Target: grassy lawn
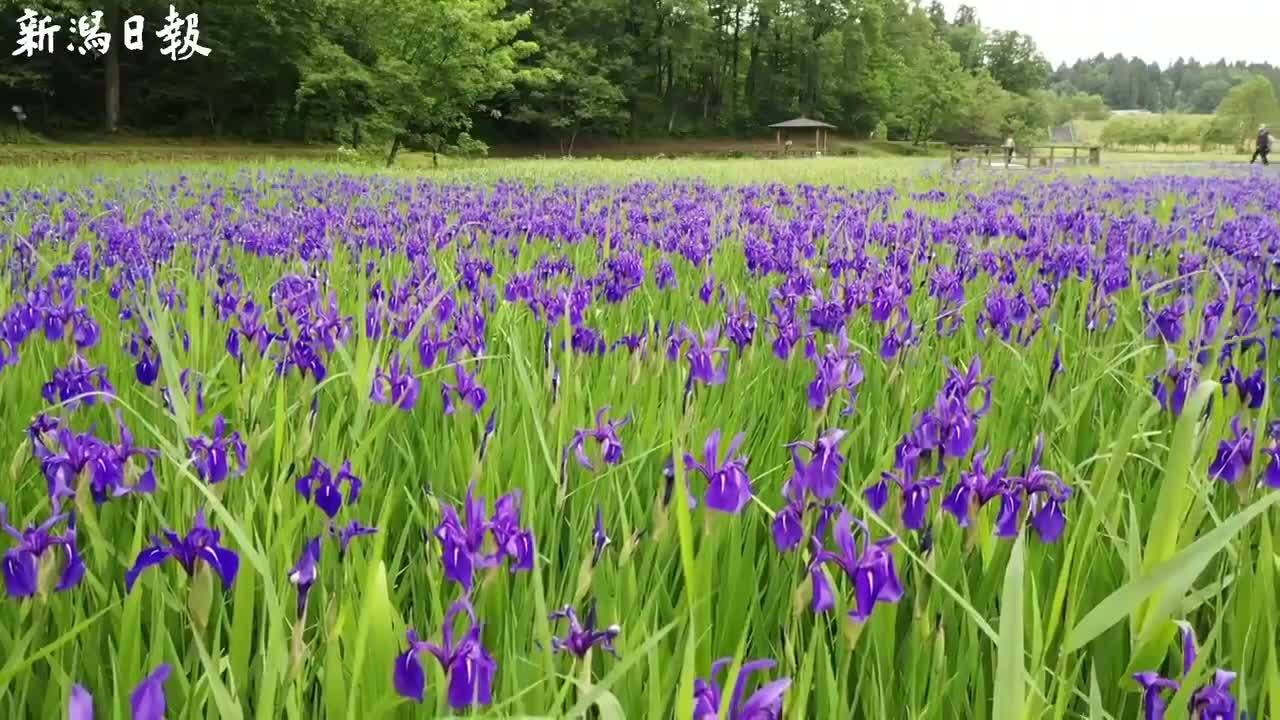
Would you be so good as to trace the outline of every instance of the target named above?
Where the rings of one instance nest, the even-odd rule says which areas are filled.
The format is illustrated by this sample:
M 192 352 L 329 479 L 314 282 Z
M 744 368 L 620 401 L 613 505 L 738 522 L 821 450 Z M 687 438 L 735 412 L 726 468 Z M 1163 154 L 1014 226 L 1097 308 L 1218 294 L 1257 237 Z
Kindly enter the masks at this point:
M 933 158 L 862 158 L 752 159 L 687 158 L 654 160 L 598 159 L 442 159 L 439 168 L 433 168 L 429 156 L 409 152 L 390 171 L 377 164 L 346 163 L 321 158 L 276 156 L 210 158 L 206 156 L 177 157 L 174 162 L 158 161 L 138 162 L 130 158 L 107 158 L 70 162 L 52 162 L 35 165 L 0 167 L 0 182 L 9 187 L 30 184 L 87 182 L 100 177 L 121 177 L 175 170 L 190 174 L 211 171 L 235 174 L 246 169 L 283 170 L 290 169 L 339 171 L 349 173 L 389 173 L 393 175 L 423 175 L 441 182 L 491 183 L 503 180 L 533 183 L 551 183 L 652 181 L 699 178 L 713 184 L 764 182 L 801 183 L 870 187 L 946 169 L 946 161 Z
M 233 143 L 123 142 L 97 145 L 32 144 L 0 146 L 0 183 L 7 187 L 48 184 L 72 185 L 106 177 L 114 178 L 156 173 L 224 173 L 232 175 L 249 170 L 329 171 L 359 174 L 382 173 L 428 177 L 434 181 L 490 184 L 501 180 L 541 184 L 652 181 L 700 179 L 712 185 L 758 183 L 833 185 L 864 188 L 896 184 L 906 191 L 932 184 L 951 172 L 946 157 L 909 157 L 886 155 L 838 156 L 781 159 L 754 157 L 694 156 L 542 158 L 538 157 L 438 158 L 438 165 L 425 153 L 403 152 L 390 170 L 371 155 L 356 161 L 340 158 L 332 147 Z M 1104 152 L 1102 167 L 1035 168 L 1030 174 L 1053 172 L 1119 175 L 1218 172 L 1230 165 L 1245 166 L 1248 158 L 1238 155 L 1207 153 L 1180 154 Z M 996 177 L 1007 173 L 1028 174 L 1027 169 L 994 167 L 989 171 L 960 170 L 962 174 Z

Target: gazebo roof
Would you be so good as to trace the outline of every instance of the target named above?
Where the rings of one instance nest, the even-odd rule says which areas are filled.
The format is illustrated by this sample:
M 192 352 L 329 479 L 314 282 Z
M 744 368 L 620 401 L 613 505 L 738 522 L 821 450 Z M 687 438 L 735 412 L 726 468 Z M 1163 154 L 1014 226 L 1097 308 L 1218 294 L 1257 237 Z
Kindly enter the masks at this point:
M 773 124 L 768 127 L 779 129 L 816 128 L 836 129 L 836 126 L 827 123 L 801 116 L 797 118 Z

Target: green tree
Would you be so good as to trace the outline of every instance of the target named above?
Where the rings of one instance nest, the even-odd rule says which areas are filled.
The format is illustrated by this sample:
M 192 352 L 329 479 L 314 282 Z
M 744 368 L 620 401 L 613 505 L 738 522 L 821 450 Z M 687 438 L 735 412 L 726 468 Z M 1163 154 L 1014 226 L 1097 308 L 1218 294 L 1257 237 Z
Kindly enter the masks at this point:
M 575 141 L 580 132 L 618 133 L 627 123 L 626 96 L 605 75 L 597 71 L 600 66 L 590 48 L 577 44 L 568 44 L 560 49 L 552 48 L 543 56 L 541 70 L 545 74 L 541 81 L 529 84 L 510 119 L 553 131 L 557 134 L 562 154 L 572 154 Z
M 302 65 L 300 82 L 296 94 L 297 108 L 304 120 L 329 127 L 331 136 L 337 134 L 337 126 L 345 120 L 352 122 L 352 144 L 358 148 L 360 141 L 359 122 L 374 110 L 375 88 L 375 76 L 372 69 L 351 56 L 340 46 L 325 38 L 317 43 Z
M 990 34 L 986 50 L 986 67 L 993 77 L 1006 89 L 1015 93 L 1024 95 L 1044 87 L 1050 71 L 1049 65 L 1030 36 L 1015 31 L 1005 32 L 997 31 Z
M 938 130 L 951 124 L 965 112 L 966 91 L 972 81 L 960 66 L 958 57 L 950 48 L 935 39 L 920 44 L 909 61 L 895 104 L 895 114 L 914 144 L 921 144 L 931 139 Z
M 986 71 L 980 71 L 975 75 L 964 74 L 957 76 L 960 82 L 956 109 L 947 119 L 941 133 L 949 139 L 966 142 L 994 142 L 1002 140 L 1008 130 L 1006 120 L 1017 97 L 1005 90 Z
M 1215 122 L 1220 128 L 1234 131 L 1234 138 L 1242 146 L 1246 145 L 1261 124 L 1277 122 L 1280 118 L 1280 105 L 1273 86 L 1267 78 L 1257 75 L 1233 88 L 1220 103 L 1215 114 Z
M 374 72 L 376 109 L 370 124 L 391 142 L 386 164 L 390 167 L 401 147 L 429 150 L 433 156 L 448 149 L 475 146 L 468 132 L 472 126 L 472 112 L 484 109 L 482 104 L 501 92 L 508 91 L 524 76 L 518 61 L 536 50 L 536 44 L 515 39 L 518 33 L 528 27 L 531 18 L 527 13 L 503 18 L 504 0 L 379 0 L 367 12 L 376 19 L 372 32 L 380 56 Z

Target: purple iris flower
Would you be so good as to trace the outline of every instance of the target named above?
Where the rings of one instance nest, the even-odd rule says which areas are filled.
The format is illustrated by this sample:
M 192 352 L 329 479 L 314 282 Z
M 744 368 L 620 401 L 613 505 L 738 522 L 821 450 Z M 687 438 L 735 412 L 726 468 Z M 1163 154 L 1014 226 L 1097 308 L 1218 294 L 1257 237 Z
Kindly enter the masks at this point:
M 278 373 L 284 375 L 292 368 L 297 368 L 302 376 L 311 375 L 317 383 L 322 382 L 327 375 L 327 368 L 321 355 L 317 350 L 316 346 L 309 338 L 301 337 L 288 343 L 282 358 L 277 366 Z
M 705 304 L 709 304 L 713 296 L 716 286 L 715 282 L 713 277 L 707 277 L 703 284 L 700 287 L 698 295 L 699 299 Z
M 17 541 L 17 545 L 6 551 L 0 564 L 7 594 L 14 598 L 30 597 L 47 588 L 41 588 L 42 563 L 53 563 L 60 566 L 57 585 L 52 588 L 59 593 L 72 589 L 82 580 L 85 570 L 78 551 L 74 516 L 65 513 L 55 514 L 37 526 L 31 526 L 21 532 L 8 523 L 6 506 L 0 502 L 0 529 Z M 66 531 L 60 535 L 52 532 L 53 527 L 67 520 Z
M 137 447 L 133 444 L 133 436 L 117 411 L 116 418 L 121 440 L 115 445 L 99 441 L 93 442 L 95 448 L 94 457 L 89 463 L 91 496 L 98 505 L 110 498 L 120 497 L 133 493 L 152 494 L 156 489 L 155 460 L 159 454 L 157 450 Z M 135 457 L 141 458 L 146 464 L 136 478 L 129 482 L 130 460 Z
M 1229 688 L 1236 678 L 1236 673 L 1219 669 L 1215 671 L 1213 681 L 1197 690 L 1191 700 L 1191 708 L 1198 720 L 1235 720 L 1238 710 L 1236 701 Z
M 1030 524 L 1042 542 L 1052 543 L 1057 541 L 1065 528 L 1066 518 L 1063 506 L 1072 493 L 1056 473 L 1041 468 L 1039 464 L 1043 453 L 1043 435 L 1039 435 L 1030 464 L 1022 477 L 1009 478 L 1001 492 L 1001 504 L 995 524 L 995 536 L 1009 538 L 1018 536 L 1024 515 L 1030 515 Z
M 423 369 L 431 369 L 435 364 L 437 358 L 441 352 L 446 350 L 451 346 L 451 341 L 443 336 L 443 332 L 437 327 L 424 328 L 420 335 L 418 343 L 419 359 Z
M 166 713 L 166 700 L 164 692 L 164 686 L 172 672 L 169 664 L 161 664 L 135 687 L 130 696 L 130 704 L 134 720 L 164 720 Z
M 964 458 L 972 448 L 976 439 L 978 416 L 959 398 L 951 396 L 941 398 L 925 420 L 934 424 L 940 447 L 944 455 L 957 459 Z
M 654 278 L 656 286 L 660 290 L 664 290 L 675 286 L 676 282 L 676 274 L 672 265 L 668 259 L 663 258 L 658 264 L 654 271 Z
M 68 299 L 59 304 L 55 304 L 50 301 L 45 301 L 49 304 L 39 309 L 43 311 L 43 325 L 46 339 L 50 341 L 61 341 L 65 334 L 65 329 L 72 312 L 72 300 Z
M 975 355 L 964 372 L 946 362 L 947 375 L 939 399 L 946 397 L 958 399 L 963 405 L 977 420 L 983 417 L 989 412 L 992 401 L 992 389 L 993 377 L 982 377 L 982 365 L 980 356 Z M 981 402 L 977 408 L 973 408 L 973 396 L 981 391 Z
M 841 470 L 846 459 L 838 450 L 838 446 L 847 432 L 841 429 L 833 428 L 824 433 L 814 444 L 804 440 L 787 444 L 791 452 L 794 474 L 788 483 L 795 483 L 815 497 L 823 500 L 830 499 L 839 487 Z M 808 463 L 801 459 L 799 449 L 805 449 L 810 456 Z
M 19 358 L 19 352 L 17 346 L 7 339 L 0 335 L 0 372 L 7 366 L 17 365 Z
M 445 578 L 458 584 L 468 591 L 473 587 L 474 570 L 496 567 L 506 561 L 512 572 L 532 569 L 534 550 L 534 539 L 532 533 L 520 527 L 520 496 L 518 490 L 502 497 L 495 503 L 493 517 L 485 519 L 485 499 L 475 497 L 473 485 L 468 488 L 461 518 L 452 506 L 442 505 L 443 518 L 433 534 L 442 543 Z M 484 551 L 486 537 L 491 535 L 497 548 L 490 554 Z
M 394 353 L 391 357 L 388 370 L 384 370 L 380 368 L 376 370 L 371 390 L 370 399 L 377 404 L 393 404 L 403 411 L 412 411 L 420 392 L 420 382 L 413 374 L 408 362 L 402 362 L 398 353 Z
M 1246 376 L 1237 368 L 1233 366 L 1227 369 L 1222 378 L 1223 392 L 1225 396 L 1233 384 L 1236 389 L 1242 402 L 1247 408 L 1255 410 L 1261 408 L 1264 400 L 1266 388 L 1266 382 L 1263 369 L 1259 368 L 1253 374 Z
M 720 332 L 718 327 L 712 327 L 700 337 L 690 333 L 689 340 L 690 347 L 685 356 L 690 366 L 689 384 L 691 388 L 696 382 L 708 385 L 720 385 L 726 381 L 728 365 L 728 348 L 718 346 Z M 721 356 L 721 362 L 717 365 L 715 361 L 717 356 Z
M 318 565 L 322 539 L 318 536 L 305 543 L 303 551 L 299 559 L 288 575 L 288 580 L 297 587 L 297 613 L 300 618 L 304 615 L 306 603 L 309 592 L 317 577 Z
M 851 619 L 861 623 L 869 618 L 876 603 L 895 603 L 903 596 L 903 590 L 897 575 L 893 556 L 888 549 L 897 542 L 895 537 L 889 537 L 873 542 L 865 526 L 858 522 L 859 535 L 863 538 L 860 552 L 852 528 L 855 521 L 847 511 L 842 511 L 833 530 L 837 551 L 822 550 L 817 554 L 809 569 L 813 590 L 813 611 L 819 613 L 831 610 L 834 606 L 834 593 L 822 570 L 823 564 L 833 564 L 842 571 L 854 585 L 854 607 L 849 614 Z
M 169 558 L 179 563 L 189 576 L 195 574 L 197 561 L 203 563 L 219 575 L 225 587 L 231 587 L 239 567 L 239 558 L 236 553 L 220 544 L 221 532 L 208 527 L 203 509 L 197 512 L 192 528 L 184 538 L 171 530 L 163 530 L 164 540 L 153 536 L 151 546 L 143 549 L 137 557 L 134 564 L 125 574 L 126 590 L 130 592 L 138 577 L 144 570 L 162 563 Z
M 685 452 L 684 461 L 686 471 L 698 471 L 709 484 L 704 499 L 708 507 L 729 514 L 738 514 L 752 497 L 751 481 L 746 471 L 747 457 L 735 456 L 746 435 L 742 433 L 736 435 L 725 451 L 723 464 L 720 460 L 720 429 L 712 431 L 705 441 L 702 461 Z
M 1268 458 L 1266 467 L 1264 469 L 1261 479 L 1261 483 L 1272 489 L 1280 490 L 1280 422 L 1273 421 L 1268 432 L 1269 440 L 1266 447 L 1262 450 L 1262 454 Z
M 345 484 L 347 492 L 346 502 L 348 506 L 356 502 L 362 485 L 361 480 L 351 472 L 350 460 L 344 461 L 335 478 L 329 467 L 318 459 L 313 459 L 310 471 L 296 480 L 296 488 L 299 494 L 309 501 L 313 501 L 329 518 L 335 517 L 343 504 L 342 486 Z
M 592 561 L 592 568 L 597 565 L 605 549 L 611 544 L 612 540 L 607 534 L 604 526 L 602 508 L 598 503 L 596 508 L 594 529 L 592 535 L 593 552 Z
M 75 434 L 55 419 L 43 414 L 36 419 L 28 430 L 32 443 L 32 455 L 39 461 L 42 473 L 46 478 L 49 497 L 55 504 L 73 496 L 81 474 L 97 456 L 97 445 L 90 436 Z M 57 440 L 58 452 L 54 452 L 50 444 Z
M 601 630 L 596 630 L 597 622 L 596 604 L 593 600 L 587 611 L 585 622 L 581 624 L 574 609 L 570 606 L 566 606 L 559 610 L 550 614 L 549 618 L 553 624 L 562 619 L 568 622 L 568 630 L 564 637 L 552 637 L 552 650 L 568 652 L 579 658 L 584 658 L 592 648 L 598 645 L 616 657 L 617 653 L 612 641 L 620 634 L 620 628 L 616 623 Z
M 757 327 L 757 319 L 755 315 L 750 309 L 745 298 L 740 298 L 737 304 L 728 314 L 725 326 L 726 334 L 734 345 L 741 351 L 753 341 Z
M 1180 364 L 1171 362 L 1165 371 L 1152 377 L 1152 392 L 1158 401 L 1162 409 L 1170 412 L 1176 417 L 1180 416 L 1186 401 L 1192 391 L 1199 382 L 1198 372 L 1192 363 Z
M 691 341 L 695 336 L 693 332 L 686 326 L 682 323 L 677 329 L 672 322 L 667 329 L 666 347 L 665 354 L 667 360 L 673 362 L 679 359 L 685 345 Z M 660 328 L 655 328 L 655 334 L 660 334 Z
M 94 720 L 93 699 L 89 692 L 82 685 L 74 684 L 71 689 L 68 702 L 68 720 Z
M 758 671 L 770 670 L 777 664 L 771 660 L 756 660 L 743 663 L 734 684 L 734 692 L 723 717 L 727 720 L 778 720 L 781 716 L 783 697 L 791 682 L 790 678 L 783 678 L 766 683 L 758 688 L 752 695 L 743 702 L 749 676 Z M 693 716 L 694 720 L 713 720 L 722 717 L 723 691 L 716 681 L 716 676 L 733 663 L 733 659 L 726 657 L 713 662 L 708 679 L 695 679 Z
M 893 473 L 883 472 L 879 481 L 864 489 L 863 492 L 864 499 L 872 511 L 879 514 L 888 502 L 889 496 L 889 482 L 896 482 L 896 478 Z
M 821 541 L 818 539 L 824 536 L 831 518 L 840 506 L 833 504 L 805 504 L 804 489 L 797 484 L 787 482 L 782 489 L 788 501 L 775 515 L 770 529 L 778 552 L 788 552 L 799 546 L 805 539 L 804 516 L 808 509 L 815 506 L 819 508 L 818 516 L 809 539 L 815 553 L 821 551 Z
M 927 476 L 918 480 L 907 472 L 903 476 L 891 475 L 892 479 L 900 488 L 902 495 L 902 520 L 904 527 L 910 530 L 921 530 L 924 525 L 933 490 L 941 485 L 941 479 L 937 476 Z
M 212 438 L 202 437 L 188 438 L 187 442 L 192 463 L 201 479 L 212 485 L 222 482 L 231 474 L 238 476 L 243 475 L 247 469 L 247 446 L 242 440 L 238 432 L 232 432 L 228 435 L 225 419 L 220 415 L 215 418 Z M 237 468 L 233 469 L 230 465 L 230 456 L 234 456 Z
M 145 386 L 152 386 L 159 376 L 161 361 L 159 354 L 143 350 L 139 356 L 135 368 L 135 376 L 139 383 Z
M 1138 672 L 1132 677 L 1143 687 L 1143 720 L 1163 720 L 1167 709 L 1167 704 L 1163 696 L 1164 691 L 1176 692 L 1179 686 L 1177 682 L 1164 678 L 1153 672 Z
M 903 436 L 895 447 L 895 457 L 894 468 L 912 475 L 916 474 L 921 466 L 928 467 L 936 456 L 938 469 L 942 468 L 941 448 L 942 442 L 941 435 L 943 428 L 934 413 L 927 412 L 915 418 L 912 428 Z
M 313 335 L 318 338 L 328 352 L 334 352 L 338 346 L 344 343 L 349 339 L 354 322 L 354 318 L 350 316 L 341 316 L 335 292 L 330 291 L 328 298 L 328 307 L 323 309 L 318 304 L 312 311 L 312 316 L 309 329 Z
M 84 349 L 90 348 L 97 344 L 101 334 L 100 328 L 97 322 L 91 318 L 85 308 L 79 308 L 69 317 L 72 325 L 72 338 L 77 348 Z
M 329 526 L 329 534 L 338 539 L 340 557 L 345 554 L 352 540 L 357 537 L 371 535 L 377 532 L 376 528 L 362 525 L 358 520 L 352 520 L 344 526 L 339 526 L 331 522 Z
M 783 491 L 788 501 L 774 516 L 771 526 L 771 532 L 775 545 L 780 552 L 788 552 L 799 546 L 804 538 L 804 520 L 803 516 L 806 509 L 806 504 L 804 498 L 805 489 L 796 483 L 789 482 L 784 484 Z
M 776 304 L 771 304 L 773 315 L 767 321 L 774 334 L 772 345 L 773 351 L 776 357 L 781 360 L 787 360 L 791 355 L 794 347 L 801 338 L 801 332 L 795 319 L 793 308 L 785 308 Z
M 599 444 L 601 457 L 606 465 L 617 465 L 622 459 L 623 447 L 617 434 L 617 430 L 630 423 L 632 416 L 628 415 L 620 420 L 610 421 L 605 418 L 611 406 L 604 406 L 595 413 L 595 427 L 577 430 L 570 444 L 566 449 L 566 454 L 572 451 L 581 466 L 588 470 L 595 469 L 585 450 L 584 446 L 587 440 L 592 440 Z
M 846 402 L 841 414 L 846 416 L 853 413 L 857 397 L 857 389 L 865 377 L 860 361 L 860 352 L 850 351 L 850 344 L 846 333 L 842 328 L 837 345 L 828 344 L 824 353 L 815 359 L 816 373 L 815 379 L 808 385 L 807 394 L 810 407 L 814 409 L 825 408 L 833 395 L 842 390 L 846 395 Z
M 73 355 L 66 368 L 54 368 L 51 380 L 42 386 L 42 397 L 49 403 L 63 402 L 67 404 L 68 408 L 75 408 L 81 401 L 86 405 L 94 405 L 98 395 L 115 396 L 115 390 L 108 380 L 106 366 L 91 366 L 79 353 Z
M 171 667 L 167 664 L 161 664 L 136 686 L 130 696 L 131 716 L 133 720 L 164 720 L 167 709 L 164 687 L 171 673 Z M 75 683 L 71 690 L 68 707 L 68 720 L 93 720 L 94 716 L 92 695 L 83 687 Z
M 479 412 L 487 400 L 487 391 L 476 381 L 476 376 L 469 373 L 459 364 L 454 364 L 456 384 L 442 383 L 441 393 L 444 405 L 444 415 L 452 415 L 455 411 L 454 396 L 471 407 L 473 411 Z
M 1237 704 L 1229 688 L 1237 674 L 1223 669 L 1217 669 L 1211 682 L 1196 690 L 1192 695 L 1188 709 L 1196 720 L 1235 720 L 1238 711 Z M 1135 673 L 1134 678 L 1143 688 L 1143 720 L 1163 720 L 1167 710 L 1166 694 L 1175 694 L 1181 686 L 1180 681 L 1165 678 L 1152 671 Z M 1197 654 L 1197 645 L 1194 629 L 1187 622 L 1179 622 L 1182 650 L 1182 677 L 1184 681 L 1194 664 Z
M 974 455 L 972 470 L 962 472 L 958 482 L 941 502 L 942 509 L 955 517 L 960 527 L 967 528 L 976 512 L 1005 490 L 1005 478 L 1008 476 L 1012 453 L 1006 454 L 1002 465 L 988 475 L 985 465 L 990 449 L 983 449 Z
M 844 329 L 850 313 L 838 298 L 833 298 L 829 301 L 825 300 L 821 292 L 815 292 L 814 301 L 809 313 L 809 326 L 825 334 L 835 334 Z
M 88 473 L 90 494 L 96 505 L 111 499 L 134 493 L 151 494 L 155 489 L 154 461 L 158 454 L 156 450 L 134 447 L 131 434 L 117 412 L 117 423 L 120 428 L 121 440 L 118 446 L 104 442 L 91 435 L 74 433 L 57 421 L 42 414 L 28 430 L 32 441 L 32 454 L 38 461 L 47 481 L 50 499 L 56 503 L 73 496 L 82 473 Z M 135 457 L 144 458 L 145 465 L 135 478 L 131 478 L 130 460 Z M 55 440 L 58 451 L 54 451 Z
M 1062 372 L 1063 368 L 1061 357 L 1061 349 L 1057 348 L 1052 359 L 1049 374 L 1049 379 L 1047 385 L 1049 390 L 1051 390 L 1055 381 L 1057 376 Z
M 473 607 L 465 600 L 459 600 L 450 607 L 444 618 L 441 645 L 419 640 L 417 633 L 411 629 L 407 631 L 408 650 L 396 658 L 393 674 L 394 687 L 399 695 L 419 703 L 424 699 L 426 677 L 419 657 L 422 652 L 430 652 L 441 665 L 448 679 L 448 703 L 457 711 L 474 705 L 487 706 L 492 702 L 492 687 L 498 664 L 482 644 L 481 635 L 483 625 L 477 622 Z M 454 644 L 454 624 L 457 617 L 464 612 L 468 620 L 468 625 L 460 640 Z
M 1235 416 L 1231 424 L 1233 436 L 1220 442 L 1216 456 L 1209 466 L 1209 478 L 1233 484 L 1247 473 L 1253 455 L 1254 443 L 1254 436 L 1251 430 L 1242 426 L 1240 416 Z
M 195 388 L 194 403 L 197 414 L 203 415 L 206 409 L 204 397 L 204 380 L 196 375 L 194 383 L 192 381 L 193 374 L 190 369 L 183 369 L 179 376 L 179 383 L 183 398 L 190 396 L 193 384 Z M 171 414 L 176 413 L 169 387 L 164 387 L 161 392 L 162 398 L 166 408 Z
M 582 325 L 573 327 L 570 345 L 576 352 L 601 356 L 607 351 L 607 345 L 603 336 L 599 331 Z
M 246 299 L 236 315 L 238 327 L 229 328 L 225 348 L 228 354 L 233 358 L 241 359 L 241 339 L 250 340 L 258 350 L 259 356 L 265 354 L 275 336 L 270 332 L 262 321 L 262 310 L 250 299 Z
M 1144 300 L 1143 305 L 1144 311 L 1149 317 L 1147 337 L 1153 339 L 1159 338 L 1165 343 L 1171 345 L 1178 343 L 1184 334 L 1183 321 L 1188 303 L 1184 298 L 1180 298 L 1169 305 L 1153 314 L 1148 304 Z
M 918 342 L 919 338 L 915 330 L 915 325 L 908 320 L 904 321 L 890 328 L 889 332 L 883 337 L 879 352 L 881 359 L 887 362 L 894 359 L 905 348 Z

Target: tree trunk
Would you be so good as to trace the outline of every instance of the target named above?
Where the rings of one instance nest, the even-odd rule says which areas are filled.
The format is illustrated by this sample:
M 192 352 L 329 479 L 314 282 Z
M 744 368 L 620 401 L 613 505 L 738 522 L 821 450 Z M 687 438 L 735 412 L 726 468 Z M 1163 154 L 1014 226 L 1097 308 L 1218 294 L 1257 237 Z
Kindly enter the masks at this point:
M 736 129 L 738 117 L 738 95 L 739 73 L 741 16 L 741 3 L 736 1 L 734 9 L 734 19 L 732 41 L 731 74 L 729 90 L 729 108 L 730 122 Z
M 353 121 L 352 141 L 354 149 L 359 149 L 361 140 L 360 124 L 358 120 Z
M 815 27 L 812 32 L 806 72 L 806 77 L 808 109 L 810 115 L 815 115 L 819 104 L 820 84 L 820 43 L 823 33 L 822 29 Z
M 108 135 L 118 132 L 120 112 L 120 67 L 119 60 L 121 53 L 121 47 L 111 47 L 103 57 L 104 63 L 104 79 L 105 99 L 104 130 Z M 105 30 L 117 38 L 122 37 L 118 3 L 108 2 L 105 8 Z
M 386 166 L 388 169 L 392 166 L 401 147 L 401 136 L 397 135 L 394 139 L 387 159 Z
M 666 74 L 665 104 L 668 113 L 667 134 L 670 135 L 673 131 L 675 119 L 677 111 L 677 99 L 675 93 L 674 64 L 673 50 L 669 47 L 667 51 Z
M 764 71 L 761 54 L 761 49 L 769 30 L 771 15 L 768 0 L 763 0 L 757 4 L 757 17 L 749 54 L 746 84 L 746 96 L 748 108 L 752 115 L 758 114 L 764 82 Z

